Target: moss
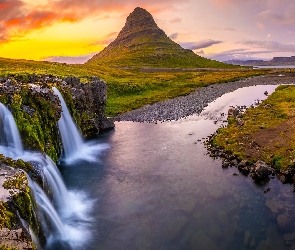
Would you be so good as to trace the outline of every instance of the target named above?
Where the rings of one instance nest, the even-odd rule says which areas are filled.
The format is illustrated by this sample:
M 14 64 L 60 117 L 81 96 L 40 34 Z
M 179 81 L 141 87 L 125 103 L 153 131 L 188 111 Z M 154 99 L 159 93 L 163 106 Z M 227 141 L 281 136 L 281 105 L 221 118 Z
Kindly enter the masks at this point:
M 80 130 L 80 131 L 85 137 L 89 137 L 87 132 L 93 130 L 93 123 L 89 122 L 90 121 L 96 117 L 96 114 L 93 112 L 92 107 L 87 101 L 87 98 L 83 98 L 83 100 L 81 100 L 75 101 L 73 98 L 69 88 L 68 87 L 60 88 L 57 87 L 61 93 L 65 101 L 69 111 L 72 117 Z M 81 108 L 81 110 L 77 110 L 77 106 Z
M 57 128 L 57 122 L 60 116 L 60 111 L 58 106 L 47 97 L 41 93 L 33 92 L 27 85 L 23 85 L 20 91 L 11 95 L 11 98 L 7 98 L 5 93 L 0 94 L 0 101 L 6 105 L 9 105 L 21 135 L 25 147 L 30 149 L 43 151 L 49 155 L 54 161 L 57 161 L 60 152 L 59 143 L 59 138 Z M 24 106 L 33 111 L 30 114 L 24 109 Z M 47 87 L 50 87 L 49 83 Z
M 12 158 L 8 157 L 6 157 L 2 154 L 0 154 L 0 162 L 1 162 L 8 166 L 12 167 L 16 169 L 21 169 L 25 171 L 27 173 L 31 173 L 31 172 L 36 174 L 36 172 L 31 163 L 27 162 L 24 162 L 22 159 L 14 160 Z
M 9 211 L 17 210 L 22 219 L 26 220 L 33 230 L 38 236 L 40 228 L 36 218 L 34 217 L 33 208 L 33 202 L 31 198 L 30 190 L 28 185 L 28 181 L 25 172 L 21 172 L 11 177 L 7 177 L 7 178 L 3 184 L 3 188 L 4 187 L 11 190 L 10 192 L 12 196 L 13 204 L 15 208 L 9 207 L 6 205 L 3 206 L 8 210 L 6 210 L 9 215 L 13 214 L 10 218 L 10 225 L 5 226 L 10 229 L 16 223 L 15 213 Z
M 245 113 L 238 118 L 243 121 L 242 125 L 238 122 L 236 118 L 229 117 L 227 127 L 218 129 L 216 135 L 212 140 L 212 146 L 221 147 L 224 151 L 229 152 L 233 155 L 238 156 L 241 160 L 245 160 L 249 162 L 255 162 L 259 159 L 264 161 L 274 167 L 278 170 L 283 171 L 288 168 L 294 168 L 295 158 L 295 145 L 294 141 L 295 137 L 295 86 L 279 86 L 276 91 L 265 100 L 257 107 L 247 109 Z
M 6 202 L 0 202 L 0 229 L 5 228 L 11 229 L 16 223 L 16 217 L 15 215 L 11 210 Z
M 14 247 L 12 247 L 5 245 L 0 245 L 0 250 L 18 250 L 18 248 Z

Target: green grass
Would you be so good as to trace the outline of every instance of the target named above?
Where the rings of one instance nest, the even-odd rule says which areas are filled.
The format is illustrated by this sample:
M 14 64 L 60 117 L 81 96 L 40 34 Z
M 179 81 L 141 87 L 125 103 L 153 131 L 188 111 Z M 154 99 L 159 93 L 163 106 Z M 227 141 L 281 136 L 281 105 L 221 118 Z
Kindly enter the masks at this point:
M 246 160 L 250 162 L 254 162 L 260 159 L 272 165 L 281 170 L 285 169 L 288 167 L 294 167 L 295 159 L 295 86 L 279 86 L 276 90 L 270 97 L 264 101 L 256 108 L 250 108 L 239 118 L 230 118 L 228 126 L 225 128 L 220 128 L 213 140 L 214 145 L 222 147 L 227 152 L 234 155 L 242 160 Z M 237 122 L 237 119 L 243 119 L 244 125 L 240 126 Z
M 199 87 L 235 80 L 241 78 L 264 74 L 268 74 L 276 70 L 253 70 L 245 68 L 236 68 L 220 70 L 195 71 L 187 72 L 182 71 L 178 72 L 142 72 L 140 68 L 135 68 L 126 70 L 91 64 L 74 65 L 58 63 L 43 62 L 20 60 L 15 60 L 0 58 L 0 76 L 11 76 L 18 77 L 24 81 L 28 78 L 28 75 L 37 74 L 49 74 L 61 77 L 72 76 L 80 77 L 82 81 L 88 81 L 89 76 L 96 76 L 108 83 L 108 97 L 106 111 L 108 116 L 114 116 L 118 114 L 138 108 L 144 105 L 188 94 Z

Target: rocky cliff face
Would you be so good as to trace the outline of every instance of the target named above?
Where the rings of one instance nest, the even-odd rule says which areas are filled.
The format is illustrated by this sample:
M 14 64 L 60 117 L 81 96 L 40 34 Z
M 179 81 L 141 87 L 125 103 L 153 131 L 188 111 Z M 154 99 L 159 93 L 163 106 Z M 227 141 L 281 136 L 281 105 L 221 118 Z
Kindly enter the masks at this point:
M 57 160 L 60 155 L 61 146 L 57 123 L 61 115 L 61 109 L 60 102 L 57 96 L 53 94 L 52 87 L 55 86 L 62 92 L 72 115 L 82 133 L 86 137 L 92 137 L 98 135 L 100 131 L 106 129 L 114 127 L 114 123 L 108 119 L 105 114 L 106 96 L 107 86 L 105 82 L 97 78 L 92 78 L 86 83 L 82 83 L 78 78 L 70 77 L 62 79 L 52 76 L 43 75 L 39 76 L 33 75 L 28 77 L 12 77 L 0 79 L 0 101 L 10 109 L 16 121 L 17 125 L 22 137 L 25 148 L 44 151 L 55 161 Z
M 105 114 L 105 110 L 107 98 L 107 84 L 103 81 L 96 77 L 92 77 L 89 83 L 83 83 L 77 78 L 73 77 L 69 77 L 64 79 L 64 80 L 60 86 L 60 89 L 63 94 L 68 102 L 68 106 L 72 112 L 73 116 L 80 128 L 82 132 L 85 137 L 92 137 L 98 135 L 101 130 L 109 129 L 114 127 L 114 124 L 112 120 L 107 118 Z
M 80 130 L 85 137 L 90 137 L 97 136 L 101 130 L 113 128 L 115 124 L 105 116 L 105 109 L 107 97 L 107 84 L 96 77 L 92 77 L 85 83 L 74 77 L 68 77 L 64 79 L 46 75 L 39 76 L 35 75 L 29 76 L 20 76 L 0 78 L 0 101 L 9 108 L 15 119 L 23 141 L 25 148 L 44 152 L 56 162 L 60 155 L 61 149 L 61 141 L 57 124 L 62 112 L 60 100 L 52 91 L 53 86 L 57 87 L 63 95 L 69 109 Z M 20 160 L 15 161 L 0 154 L 0 249 L 11 249 L 8 247 L 15 247 L 18 249 L 33 249 L 34 247 L 29 232 L 28 225 L 42 241 L 42 234 L 38 220 L 34 217 L 33 206 L 34 202 L 31 201 L 27 178 L 25 172 L 32 178 L 39 183 L 43 180 L 31 164 Z M 1 119 L 0 126 L 3 126 Z M 24 224 L 20 218 L 24 219 Z

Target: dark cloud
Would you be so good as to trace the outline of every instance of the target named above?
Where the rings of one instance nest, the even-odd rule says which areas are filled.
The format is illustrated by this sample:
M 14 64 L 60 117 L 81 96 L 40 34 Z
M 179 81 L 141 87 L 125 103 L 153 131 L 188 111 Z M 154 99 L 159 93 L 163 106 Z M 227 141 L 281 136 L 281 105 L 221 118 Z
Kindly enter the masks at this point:
M 208 40 L 203 40 L 196 42 L 184 42 L 178 43 L 184 48 L 194 50 L 201 49 L 209 47 L 213 45 L 222 43 L 223 42 L 218 40 L 206 39 Z
M 77 56 L 54 56 L 48 57 L 41 59 L 44 61 L 57 62 L 61 63 L 74 64 L 82 64 L 89 60 L 92 57 L 99 52 L 94 52 L 89 54 Z
M 173 40 L 177 39 L 177 38 L 179 34 L 177 33 L 171 33 L 173 34 L 169 35 L 169 38 Z

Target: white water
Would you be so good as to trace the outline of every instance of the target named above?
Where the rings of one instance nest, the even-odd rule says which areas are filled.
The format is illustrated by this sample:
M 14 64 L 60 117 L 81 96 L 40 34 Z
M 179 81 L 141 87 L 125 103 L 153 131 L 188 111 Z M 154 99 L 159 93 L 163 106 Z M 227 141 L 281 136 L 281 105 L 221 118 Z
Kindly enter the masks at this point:
M 97 156 L 99 152 L 109 147 L 105 144 L 99 144 L 93 141 L 91 142 L 84 142 L 84 141 L 79 132 L 77 126 L 73 120 L 70 114 L 64 99 L 61 94 L 57 88 L 53 87 L 54 93 L 59 97 L 62 107 L 62 114 L 58 124 L 59 129 L 62 139 L 64 154 L 63 160 L 66 164 L 70 164 L 74 162 L 79 160 L 83 160 L 91 162 L 97 161 Z
M 12 155 L 14 154 L 21 155 L 22 155 L 24 151 L 23 148 L 19 132 L 13 117 L 9 110 L 1 103 L 0 104 L 0 120 L 2 124 L 1 123 L 0 130 L 0 144 L 8 148 L 10 152 L 7 152 Z M 0 151 L 1 153 L 1 148 Z
M 41 168 L 43 175 L 44 190 L 48 190 L 49 196 L 28 176 L 29 186 L 39 209 L 43 230 L 49 244 L 59 241 L 65 242 L 72 247 L 78 247 L 88 240 L 87 222 L 88 212 L 92 205 L 92 201 L 88 199 L 84 193 L 73 191 L 68 191 L 63 181 L 60 173 L 57 167 L 51 159 L 45 154 L 34 152 L 24 151 L 20 135 L 13 117 L 9 110 L 0 102 L 0 153 L 15 160 L 20 159 L 36 164 Z

